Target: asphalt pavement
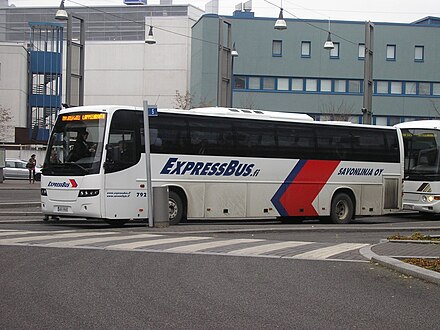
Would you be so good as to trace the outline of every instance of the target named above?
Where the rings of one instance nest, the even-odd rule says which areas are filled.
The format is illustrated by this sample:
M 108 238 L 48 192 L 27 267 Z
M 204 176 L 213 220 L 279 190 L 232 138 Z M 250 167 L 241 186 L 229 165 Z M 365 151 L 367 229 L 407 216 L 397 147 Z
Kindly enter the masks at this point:
M 398 241 L 383 239 L 381 242 L 375 245 L 365 247 L 360 250 L 361 254 L 372 261 L 407 275 L 423 279 L 440 285 L 440 273 L 428 270 L 406 263 L 400 260 L 407 258 L 440 258 L 440 243 L 432 241 Z M 0 184 L 0 223 L 5 222 L 25 220 L 29 216 L 43 219 L 40 207 L 40 183 L 29 184 L 27 180 L 7 180 Z M 320 230 L 321 226 L 306 227 L 302 226 L 282 226 L 278 223 L 272 223 L 268 222 L 262 225 L 255 222 L 235 224 L 231 223 L 227 225 L 224 224 L 199 222 L 201 223 L 191 223 L 161 228 L 150 228 L 151 231 L 166 233 L 189 233 L 252 232 L 276 230 L 278 231 L 313 230 Z M 371 230 L 371 225 L 367 225 L 363 226 L 356 226 L 348 229 L 359 231 L 366 230 Z M 326 226 L 326 231 L 332 228 L 341 229 L 341 226 Z

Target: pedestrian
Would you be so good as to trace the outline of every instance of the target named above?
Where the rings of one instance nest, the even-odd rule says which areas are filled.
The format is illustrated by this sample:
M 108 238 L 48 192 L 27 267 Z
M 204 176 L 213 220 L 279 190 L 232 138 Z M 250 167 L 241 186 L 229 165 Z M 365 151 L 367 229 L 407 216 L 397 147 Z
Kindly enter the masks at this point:
M 35 177 L 36 159 L 36 155 L 34 154 L 32 154 L 27 163 L 26 166 L 28 168 L 29 172 L 29 183 L 35 183 Z

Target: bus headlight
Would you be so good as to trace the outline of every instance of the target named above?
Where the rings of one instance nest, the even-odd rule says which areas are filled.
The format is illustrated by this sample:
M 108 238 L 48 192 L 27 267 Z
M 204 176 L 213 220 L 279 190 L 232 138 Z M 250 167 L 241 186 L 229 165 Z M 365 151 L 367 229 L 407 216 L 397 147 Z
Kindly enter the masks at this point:
M 88 190 L 80 190 L 78 196 L 79 197 L 91 197 L 99 195 L 99 190 L 97 189 L 92 189 Z
M 433 201 L 434 201 L 435 197 L 431 195 L 429 196 L 424 195 L 422 196 L 422 200 L 423 202 L 427 202 L 429 203 Z

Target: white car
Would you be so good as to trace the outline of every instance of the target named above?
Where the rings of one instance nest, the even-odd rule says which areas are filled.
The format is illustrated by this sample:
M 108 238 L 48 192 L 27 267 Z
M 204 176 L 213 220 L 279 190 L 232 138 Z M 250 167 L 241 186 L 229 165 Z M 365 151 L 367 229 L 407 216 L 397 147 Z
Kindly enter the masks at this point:
M 27 162 L 19 159 L 6 159 L 5 163 L 5 167 L 3 169 L 3 180 L 8 179 L 20 179 L 29 180 L 29 171 L 26 167 Z M 35 173 L 35 181 L 41 181 L 41 168 L 36 166 Z

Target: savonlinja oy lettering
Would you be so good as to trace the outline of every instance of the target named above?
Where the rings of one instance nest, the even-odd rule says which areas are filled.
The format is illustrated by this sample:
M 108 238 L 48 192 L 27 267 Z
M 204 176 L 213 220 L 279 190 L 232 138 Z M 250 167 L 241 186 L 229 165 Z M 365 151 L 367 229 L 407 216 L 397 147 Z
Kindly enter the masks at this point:
M 381 175 L 384 170 L 384 169 L 363 168 L 340 168 L 338 174 L 339 175 L 344 176 L 377 176 Z

